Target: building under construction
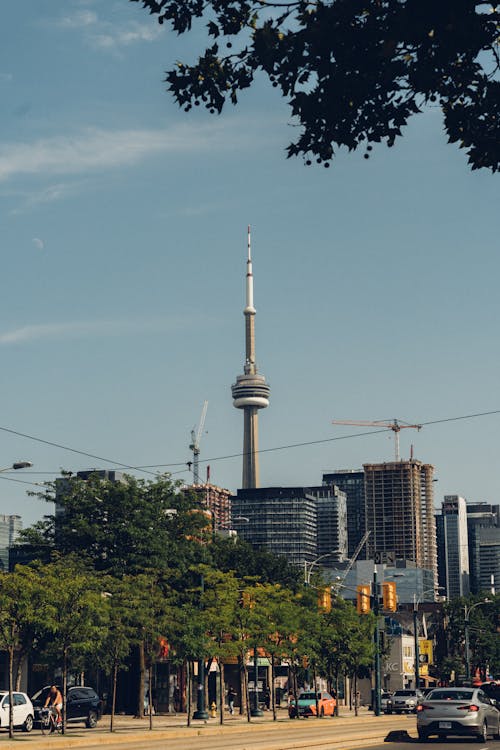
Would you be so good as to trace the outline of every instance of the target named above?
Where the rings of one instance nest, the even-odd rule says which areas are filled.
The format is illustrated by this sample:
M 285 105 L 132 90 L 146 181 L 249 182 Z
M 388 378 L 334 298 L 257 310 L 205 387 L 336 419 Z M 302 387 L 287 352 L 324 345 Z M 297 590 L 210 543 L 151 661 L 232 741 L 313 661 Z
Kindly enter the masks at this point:
M 434 518 L 433 481 L 434 466 L 413 459 L 404 461 L 364 465 L 365 489 L 366 528 L 372 531 L 367 543 L 368 558 L 374 558 L 374 552 L 394 551 L 396 559 L 413 561 L 418 567 L 431 570 L 437 583 L 436 535 Z
M 186 488 L 198 497 L 202 505 L 210 513 L 213 532 L 231 529 L 231 494 L 228 489 L 222 488 L 208 482 L 206 483 L 190 485 Z

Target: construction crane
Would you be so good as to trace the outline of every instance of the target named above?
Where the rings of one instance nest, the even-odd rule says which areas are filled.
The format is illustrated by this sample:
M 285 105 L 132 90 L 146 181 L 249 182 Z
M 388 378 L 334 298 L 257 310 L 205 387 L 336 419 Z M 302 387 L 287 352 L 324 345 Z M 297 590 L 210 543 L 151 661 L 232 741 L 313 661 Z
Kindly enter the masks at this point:
M 197 430 L 193 429 L 191 432 L 191 443 L 188 448 L 193 451 L 193 484 L 197 485 L 200 483 L 199 478 L 199 464 L 200 442 L 204 427 L 208 405 L 208 401 L 206 399 L 203 404 L 201 415 Z
M 399 433 L 402 429 L 411 428 L 419 430 L 422 428 L 422 425 L 405 423 L 396 419 L 391 422 L 381 421 L 362 421 L 340 420 L 332 420 L 332 424 L 343 425 L 361 426 L 387 428 L 394 432 L 395 450 L 395 458 L 396 462 L 400 462 L 400 454 Z
M 371 530 L 367 530 L 360 541 L 356 548 L 354 553 L 350 559 L 348 564 L 343 574 L 332 586 L 332 591 L 338 592 L 341 587 L 346 579 L 348 574 L 352 568 L 358 557 L 363 547 L 371 534 Z

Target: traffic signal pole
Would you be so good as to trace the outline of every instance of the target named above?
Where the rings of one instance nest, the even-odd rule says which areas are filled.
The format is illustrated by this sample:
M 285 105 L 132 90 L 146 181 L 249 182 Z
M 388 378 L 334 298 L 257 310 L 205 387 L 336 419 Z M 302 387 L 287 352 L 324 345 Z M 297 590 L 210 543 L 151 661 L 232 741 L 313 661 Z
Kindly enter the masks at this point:
M 381 716 L 381 711 L 380 690 L 381 686 L 380 663 L 380 648 L 379 625 L 379 600 L 377 576 L 377 567 L 375 564 L 374 569 L 372 595 L 372 607 L 375 618 L 374 645 L 375 646 L 374 663 L 375 681 L 374 712 L 375 716 Z

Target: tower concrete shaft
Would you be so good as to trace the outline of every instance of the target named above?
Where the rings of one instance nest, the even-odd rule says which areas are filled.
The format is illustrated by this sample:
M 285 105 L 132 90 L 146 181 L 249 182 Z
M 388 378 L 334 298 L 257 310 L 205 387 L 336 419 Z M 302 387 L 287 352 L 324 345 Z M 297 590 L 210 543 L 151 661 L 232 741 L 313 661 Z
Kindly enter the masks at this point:
M 255 354 L 255 316 L 256 312 L 253 299 L 253 275 L 251 253 L 250 226 L 248 228 L 248 248 L 246 282 L 246 305 L 244 309 L 245 323 L 245 355 L 244 374 L 237 376 L 236 383 L 232 385 L 233 405 L 237 408 L 244 410 L 243 468 L 242 475 L 242 489 L 259 487 L 258 434 L 258 410 L 268 406 L 270 389 L 263 375 L 258 373 Z

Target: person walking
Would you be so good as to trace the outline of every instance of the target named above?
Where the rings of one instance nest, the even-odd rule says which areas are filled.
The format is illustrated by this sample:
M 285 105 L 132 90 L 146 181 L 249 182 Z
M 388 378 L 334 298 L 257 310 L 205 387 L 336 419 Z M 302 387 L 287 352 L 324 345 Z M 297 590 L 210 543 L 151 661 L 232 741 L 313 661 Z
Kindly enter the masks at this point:
M 228 700 L 229 713 L 232 715 L 234 714 L 234 702 L 236 694 L 231 685 L 228 690 L 227 698 Z

